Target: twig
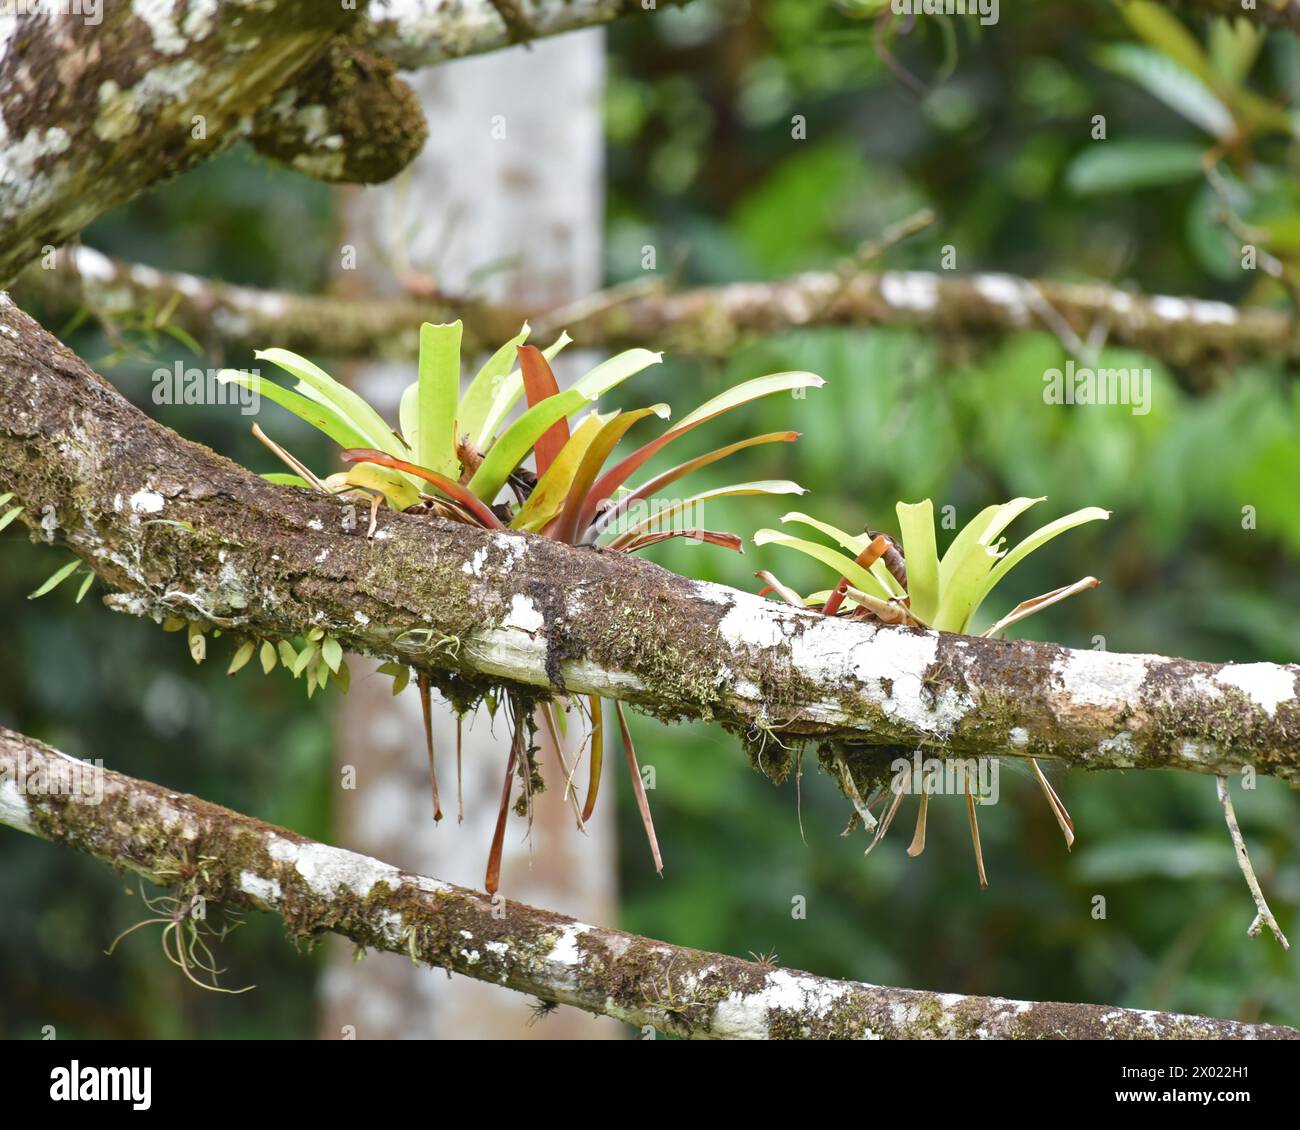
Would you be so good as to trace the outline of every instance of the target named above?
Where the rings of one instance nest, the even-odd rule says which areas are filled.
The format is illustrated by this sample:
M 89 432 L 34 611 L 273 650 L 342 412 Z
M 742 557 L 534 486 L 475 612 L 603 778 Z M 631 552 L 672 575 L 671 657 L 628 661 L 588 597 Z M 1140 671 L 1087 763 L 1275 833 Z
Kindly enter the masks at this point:
M 1247 1038 L 1300 1039 L 1293 1028 L 1087 1004 L 1048 1004 L 875 986 L 770 967 L 774 959 L 751 962 L 627 934 L 407 872 L 368 857 L 317 842 L 174 790 L 105 770 L 101 803 L 83 803 L 71 797 L 23 792 L 19 785 L 36 765 L 48 772 L 65 755 L 0 726 L 0 824 L 64 845 L 166 886 L 186 846 L 201 845 L 206 866 L 190 880 L 194 895 L 280 915 L 298 938 L 332 930 L 365 947 L 397 953 L 548 1002 L 561 1003 L 685 1037 L 753 1039 L 924 1038 L 1057 1039 Z M 528 1017 L 521 1000 L 520 1026 Z
M 1251 938 L 1260 935 L 1262 926 L 1267 925 L 1284 950 L 1289 950 L 1289 942 L 1278 924 L 1265 899 L 1251 864 L 1231 799 L 1228 778 L 1221 775 L 1216 778 L 1218 797 L 1223 808 L 1226 823 L 1235 849 L 1238 862 L 1255 903 L 1257 914 L 1247 932 Z

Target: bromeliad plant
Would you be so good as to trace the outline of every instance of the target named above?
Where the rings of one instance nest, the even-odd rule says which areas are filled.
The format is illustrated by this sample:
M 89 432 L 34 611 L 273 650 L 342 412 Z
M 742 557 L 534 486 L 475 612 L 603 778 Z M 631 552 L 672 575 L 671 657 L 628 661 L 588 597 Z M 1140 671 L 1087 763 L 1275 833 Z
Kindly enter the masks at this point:
M 803 597 L 766 570 L 757 574 L 765 583 L 764 593 L 774 593 L 795 606 L 820 610 L 823 614 L 969 634 L 980 607 L 1017 564 L 1056 536 L 1089 521 L 1108 519 L 1110 513 L 1097 507 L 1084 508 L 1046 524 L 1007 551 L 1002 534 L 1012 521 L 1044 498 L 1020 498 L 986 508 L 958 533 L 940 559 L 937 551 L 932 501 L 896 504 L 901 541 L 873 530 L 857 536 L 798 512 L 786 514 L 781 521 L 809 526 L 838 542 L 839 549 L 770 529 L 759 530 L 753 538 L 756 545 L 772 544 L 790 547 L 830 567 L 840 578 L 834 588 Z M 1021 603 L 980 634 L 989 637 L 1051 605 L 1100 583 L 1091 576 Z M 845 786 L 868 830 L 876 829 L 868 853 L 888 831 L 906 790 L 899 788 L 878 824 L 859 796 L 845 764 L 838 765 Z M 1073 821 L 1035 759 L 1028 761 L 1069 847 L 1074 839 Z M 981 887 L 987 888 L 974 797 L 963 777 L 970 827 Z M 915 858 L 924 850 L 929 790 L 922 788 L 915 835 L 907 853 Z
M 485 528 L 528 532 L 575 545 L 597 545 L 629 553 L 672 537 L 689 537 L 739 551 L 742 540 L 734 534 L 697 528 L 662 529 L 664 523 L 708 500 L 735 495 L 804 493 L 797 484 L 784 480 L 744 482 L 712 489 L 655 508 L 648 505 L 666 488 L 695 471 L 751 446 L 796 440 L 798 433 L 785 431 L 754 436 L 694 457 L 630 487 L 630 478 L 674 441 L 734 408 L 771 394 L 821 386 L 822 379 L 808 372 L 788 372 L 759 377 L 726 390 L 616 462 L 610 462 L 620 442 L 634 425 L 650 416 L 669 418 L 668 404 L 602 414 L 593 406 L 600 396 L 661 359 L 658 353 L 633 348 L 605 361 L 561 391 L 548 362 L 571 341 L 566 333 L 544 351 L 526 343 L 529 326 L 493 354 L 461 393 L 461 323 L 421 326 L 418 377 L 401 398 L 397 431 L 366 401 L 306 359 L 280 348 L 256 353 L 298 379 L 292 390 L 253 373 L 222 371 L 221 380 L 237 383 L 285 407 L 339 443 L 348 470 L 321 477 L 255 427 L 254 432 L 292 471 L 264 476 L 278 483 L 329 492 L 366 495 L 371 501 L 370 535 L 374 533 L 378 508 L 427 513 Z M 530 714 L 518 696 L 506 694 L 513 734 L 484 887 L 496 891 L 514 775 L 523 781 L 525 810 L 530 814 L 535 765 Z M 592 815 L 601 778 L 604 712 L 600 697 L 587 698 L 591 747 L 585 800 L 579 803 L 573 781 L 579 764 L 566 765 L 553 699 L 539 708 L 564 770 L 566 792 L 580 827 Z M 625 757 L 656 868 L 662 872 L 662 862 L 634 749 L 620 702 L 614 701 Z M 431 728 L 431 681 L 423 672 L 416 675 L 425 721 L 435 820 L 442 817 Z M 410 671 L 403 665 L 383 668 L 404 686 Z M 527 406 L 512 420 L 511 413 L 522 398 Z M 460 745 L 457 741 L 457 780 L 460 789 Z

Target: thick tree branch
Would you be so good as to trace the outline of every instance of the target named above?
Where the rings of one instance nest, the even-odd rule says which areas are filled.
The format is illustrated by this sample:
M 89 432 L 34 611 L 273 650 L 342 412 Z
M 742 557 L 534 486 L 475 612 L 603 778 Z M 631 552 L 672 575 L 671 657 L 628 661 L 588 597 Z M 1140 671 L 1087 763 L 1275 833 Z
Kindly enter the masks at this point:
M 959 337 L 1000 335 L 1035 327 L 1088 339 L 1095 326 L 1105 326 L 1109 342 L 1139 349 L 1172 364 L 1264 356 L 1300 360 L 1300 337 L 1286 311 L 1167 296 L 1141 296 L 1101 284 L 1073 284 L 995 275 L 958 276 L 940 272 L 808 273 L 777 282 L 728 284 L 669 293 L 643 288 L 611 292 L 560 311 L 526 311 L 449 298 L 351 300 L 232 286 L 194 276 L 116 261 L 84 246 L 63 251 L 51 270 L 35 263 L 22 275 L 17 292 L 39 298 L 54 312 L 68 314 L 85 304 L 104 314 L 167 308 L 171 322 L 212 346 L 248 350 L 272 343 L 301 352 L 340 358 L 414 355 L 419 323 L 463 318 L 471 345 L 490 348 L 514 334 L 526 316 L 543 339 L 567 329 L 583 347 L 620 348 L 653 340 L 676 355 L 726 357 L 753 337 L 795 328 L 822 326 L 912 325 Z
M 8 287 L 20 268 L 49 248 L 63 245 L 99 215 L 247 137 L 264 152 L 325 180 L 371 182 L 389 178 L 412 158 L 423 143 L 425 126 L 411 91 L 392 74 L 392 64 L 413 68 L 517 43 L 521 28 L 538 37 L 598 24 L 644 9 L 639 0 L 511 0 L 521 19 L 512 29 L 489 0 L 402 0 L 366 13 L 366 6 L 306 0 L 225 0 L 218 4 L 105 4 L 98 24 L 71 14 L 51 19 L 41 5 L 8 5 L 0 20 L 0 285 Z
M 310 177 L 332 183 L 383 183 L 404 169 L 422 149 L 428 129 L 419 100 L 406 83 L 395 76 L 393 63 L 343 40 L 336 40 L 295 84 L 280 91 L 255 119 L 248 138 L 259 152 L 287 164 Z
M 314 0 L 226 0 L 222 4 L 192 6 L 188 11 L 166 4 L 106 4 L 97 26 L 73 15 L 51 18 L 41 6 L 19 7 L 0 18 L 0 208 L 0 286 L 6 286 L 22 265 L 38 256 L 44 246 L 60 246 L 98 216 L 155 183 L 184 171 L 222 150 L 243 134 L 244 123 L 279 89 L 305 72 L 339 33 L 357 20 L 357 11 Z
M 1249 7 L 1246 0 L 1172 0 L 1172 6 L 1182 9 L 1190 13 L 1224 17 L 1231 19 L 1239 19 L 1269 27 L 1276 27 L 1300 30 L 1300 0 L 1251 0 Z
M 612 22 L 623 17 L 684 5 L 690 0 L 660 0 L 652 7 L 639 0 L 393 0 L 371 5 L 361 39 L 369 50 L 393 60 L 401 69 L 415 69 L 497 49 L 512 44 Z
M 688 0 L 667 0 L 650 8 L 636 0 L 376 0 L 345 41 L 336 42 L 303 79 L 282 90 L 257 120 L 250 140 L 261 152 L 287 163 L 310 176 L 331 182 L 374 183 L 389 179 L 408 164 L 421 147 L 427 130 L 417 101 L 406 84 L 392 74 L 393 65 L 410 70 L 587 27 L 602 25 L 622 17 L 683 4 Z
M 1218 775 L 1244 767 L 1300 782 L 1300 667 L 1260 663 L 1236 665 L 1064 649 L 1050 644 L 983 639 L 824 618 L 722 586 L 700 583 L 609 551 L 564 546 L 528 534 L 490 533 L 440 519 L 384 513 L 374 540 L 346 516 L 350 503 L 301 490 L 276 487 L 151 421 L 5 298 L 0 303 L 0 493 L 10 491 L 36 535 L 74 550 L 115 591 L 106 601 L 118 610 L 151 617 L 184 616 L 254 638 L 281 638 L 319 627 L 354 649 L 430 669 L 450 692 L 493 680 L 623 698 L 665 718 L 715 718 L 766 748 L 769 772 L 790 755 L 770 734 L 848 742 L 859 773 L 871 778 L 896 752 L 924 746 L 948 755 L 1002 754 L 1055 758 L 1092 768 L 1175 768 Z
M 313 939 L 333 931 L 367 948 L 407 954 L 414 960 L 555 1002 L 684 1037 L 752 1039 L 1300 1039 L 1294 1028 L 1083 1004 L 1039 1003 L 881 987 L 814 976 L 630 935 L 406 872 L 372 858 L 325 845 L 210 803 L 82 762 L 0 726 L 0 824 L 65 845 L 175 890 L 185 908 L 196 898 L 278 914 L 294 938 Z

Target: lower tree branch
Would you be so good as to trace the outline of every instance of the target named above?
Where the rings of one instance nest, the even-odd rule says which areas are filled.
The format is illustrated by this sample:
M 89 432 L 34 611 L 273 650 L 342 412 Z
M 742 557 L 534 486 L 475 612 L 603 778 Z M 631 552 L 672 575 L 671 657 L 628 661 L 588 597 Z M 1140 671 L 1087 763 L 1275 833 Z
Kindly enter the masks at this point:
M 682 1037 L 752 1039 L 1300 1039 L 1294 1028 L 1083 1004 L 1040 1003 L 892 988 L 835 980 L 646 939 L 409 873 L 375 859 L 326 845 L 196 798 L 79 761 L 0 726 L 0 824 L 73 848 L 175 891 L 182 908 L 198 899 L 278 914 L 294 938 L 313 940 L 328 930 L 367 948 L 408 954 L 413 961 Z
M 922 747 L 944 756 L 1004 755 L 1060 759 L 1087 768 L 1174 768 L 1217 775 L 1246 767 L 1300 783 L 1300 667 L 1267 663 L 1227 664 L 1066 649 L 1051 644 L 978 638 L 822 617 L 723 586 L 697 582 L 607 550 L 568 547 L 534 535 L 487 531 L 427 516 L 385 513 L 372 540 L 354 502 L 275 486 L 148 419 L 8 300 L 0 295 L 0 493 L 10 492 L 35 537 L 73 550 L 113 591 L 105 600 L 114 609 L 159 619 L 178 616 L 240 636 L 276 640 L 319 628 L 352 649 L 426 669 L 449 697 L 471 698 L 495 682 L 629 700 L 662 718 L 713 718 L 746 737 L 765 770 L 782 778 L 794 755 L 773 737 L 838 742 L 864 788 L 900 756 Z
M 144 308 L 166 308 L 175 324 L 210 345 L 242 349 L 264 348 L 269 342 L 300 352 L 333 357 L 408 358 L 415 353 L 419 324 L 463 318 L 470 347 L 490 348 L 514 334 L 525 319 L 547 340 L 566 328 L 582 347 L 622 348 L 654 340 L 672 354 L 724 358 L 753 338 L 789 329 L 830 326 L 913 326 L 938 331 L 949 338 L 998 336 L 1040 327 L 1068 339 L 1087 340 L 1100 328 L 1108 342 L 1135 348 L 1174 365 L 1269 355 L 1288 361 L 1300 360 L 1300 338 L 1291 315 L 1282 310 L 1167 296 L 1143 296 L 1109 286 L 1024 279 L 1000 274 L 955 275 L 941 272 L 811 272 L 780 281 L 702 287 L 673 293 L 644 286 L 618 289 L 558 311 L 527 311 L 458 298 L 347 299 L 236 287 L 191 275 L 125 263 L 84 247 L 66 249 L 51 270 L 34 263 L 20 279 L 18 294 L 40 298 L 55 313 L 71 313 L 84 304 L 108 314 Z

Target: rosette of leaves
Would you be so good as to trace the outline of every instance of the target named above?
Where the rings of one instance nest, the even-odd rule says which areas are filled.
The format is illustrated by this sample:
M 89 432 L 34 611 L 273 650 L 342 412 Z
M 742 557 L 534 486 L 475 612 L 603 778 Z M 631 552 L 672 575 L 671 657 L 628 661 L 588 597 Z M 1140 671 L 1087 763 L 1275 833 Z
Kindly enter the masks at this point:
M 401 398 L 396 430 L 363 398 L 305 358 L 279 348 L 257 352 L 257 359 L 272 362 L 297 380 L 292 389 L 253 373 L 224 371 L 220 379 L 243 385 L 296 414 L 338 443 L 349 469 L 321 477 L 255 427 L 255 432 L 292 470 L 264 476 L 277 483 L 331 492 L 361 494 L 371 499 L 371 534 L 379 506 L 405 512 L 426 513 L 485 528 L 521 531 L 569 543 L 632 552 L 673 537 L 689 537 L 740 552 L 742 539 L 728 532 L 686 527 L 663 529 L 664 523 L 706 501 L 727 496 L 805 493 L 788 480 L 749 481 L 710 489 L 654 507 L 649 504 L 686 476 L 748 447 L 797 439 L 793 430 L 756 435 L 701 454 L 631 484 L 643 467 L 678 439 L 735 408 L 770 395 L 821 386 L 822 379 L 806 371 L 764 375 L 729 388 L 615 460 L 615 453 L 632 428 L 648 418 L 669 419 L 669 406 L 661 403 L 630 411 L 598 411 L 597 398 L 661 360 L 661 354 L 642 349 L 627 350 L 601 363 L 563 390 L 548 364 L 571 340 L 565 333 L 545 351 L 527 343 L 528 325 L 492 355 L 461 390 L 461 323 L 421 326 L 417 377 Z M 505 826 L 515 775 L 523 781 L 525 808 L 530 811 L 534 775 L 531 714 L 514 695 L 505 695 L 513 734 L 485 884 L 489 893 L 497 889 Z M 566 792 L 580 827 L 591 815 L 598 795 L 603 759 L 604 706 L 597 696 L 582 704 L 589 719 L 589 759 L 585 799 L 579 801 L 573 780 L 579 764 L 565 765 L 554 699 L 538 710 L 563 764 Z M 662 863 L 635 753 L 621 704 L 615 702 L 620 734 L 639 809 L 657 870 Z M 430 726 L 430 680 L 417 675 L 424 713 L 436 820 L 442 818 Z M 388 672 L 405 683 L 406 667 L 389 666 Z M 637 504 L 647 504 L 648 517 L 641 517 Z
M 754 534 L 755 545 L 777 545 L 796 550 L 830 568 L 839 579 L 833 588 L 803 596 L 767 571 L 760 572 L 765 594 L 774 593 L 795 606 L 817 610 L 826 615 L 967 634 L 986 599 L 1019 563 L 1057 536 L 1087 522 L 1107 519 L 1110 513 L 1097 507 L 1081 508 L 1041 527 L 1009 549 L 1005 547 L 1004 531 L 1019 516 L 1044 499 L 1022 497 L 984 509 L 956 535 L 942 556 L 938 554 L 932 501 L 896 504 L 900 538 L 873 531 L 858 536 L 796 511 L 783 516 L 783 523 L 807 526 L 836 542 L 837 547 L 766 528 Z M 1100 584 L 1091 576 L 1020 603 L 980 634 L 990 638 L 1048 606 Z M 907 790 L 899 787 L 878 823 L 859 795 L 842 757 L 837 764 L 846 789 L 869 831 L 875 831 L 868 853 L 887 831 Z M 1028 763 L 1070 847 L 1074 838 L 1073 820 L 1035 759 Z M 981 886 L 987 888 L 974 796 L 963 777 L 971 833 Z M 929 790 L 923 786 L 915 834 L 907 853 L 914 857 L 924 850 Z

